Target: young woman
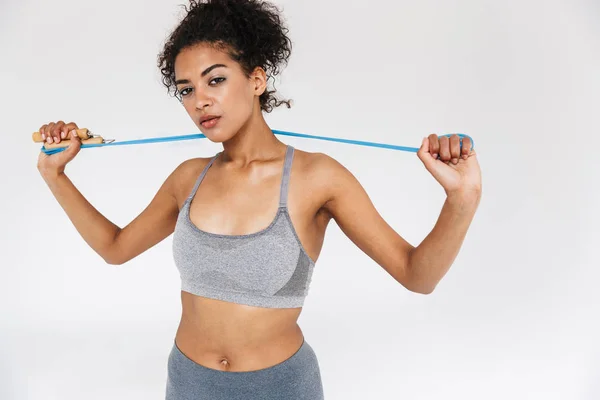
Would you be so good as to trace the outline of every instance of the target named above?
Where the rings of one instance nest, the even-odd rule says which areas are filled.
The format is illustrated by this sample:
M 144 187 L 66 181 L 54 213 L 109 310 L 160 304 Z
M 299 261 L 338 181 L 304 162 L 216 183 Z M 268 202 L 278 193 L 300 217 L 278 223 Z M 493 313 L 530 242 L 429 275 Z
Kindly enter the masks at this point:
M 278 100 L 266 86 L 290 56 L 291 44 L 276 7 L 256 0 L 192 1 L 186 15 L 168 39 L 158 61 L 165 86 L 173 92 L 202 133 L 213 142 L 223 143 L 223 150 L 212 157 L 185 160 L 168 177 L 146 209 L 123 229 L 102 216 L 80 193 L 65 174 L 65 167 L 79 152 L 80 140 L 69 133 L 79 126 L 61 121 L 45 124 L 39 129 L 48 143 L 72 140 L 66 151 L 49 156 L 40 152 L 38 170 L 83 239 L 109 264 L 122 265 L 173 234 L 174 259 L 181 276 L 182 317 L 168 361 L 166 399 L 323 399 L 323 388 L 317 358 L 297 323 L 328 224 L 333 218 L 347 236 L 406 289 L 423 294 L 431 293 L 450 267 L 457 254 L 477 208 L 481 193 L 481 178 L 476 156 L 467 137 L 461 149 L 458 136 L 438 138 L 435 133 L 424 139 L 417 156 L 448 194 L 435 227 L 419 246 L 413 247 L 384 221 L 355 177 L 333 158 L 321 153 L 305 152 L 279 141 L 266 123 L 262 113 L 289 102 Z

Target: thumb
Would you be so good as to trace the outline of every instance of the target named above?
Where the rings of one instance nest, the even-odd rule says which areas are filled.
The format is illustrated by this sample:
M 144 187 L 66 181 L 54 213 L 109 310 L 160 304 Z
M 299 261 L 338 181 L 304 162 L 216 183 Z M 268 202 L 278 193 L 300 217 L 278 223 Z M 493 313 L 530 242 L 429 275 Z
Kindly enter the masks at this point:
M 418 157 L 423 163 L 427 170 L 431 171 L 431 167 L 432 168 L 436 161 L 430 153 L 429 148 L 429 139 L 426 137 L 424 137 L 421 146 L 417 152 Z
M 67 163 L 71 160 L 77 155 L 80 150 L 81 146 L 81 140 L 74 131 L 71 131 L 71 136 L 69 145 L 67 147 L 63 152 L 65 154 L 64 157 L 68 160 Z

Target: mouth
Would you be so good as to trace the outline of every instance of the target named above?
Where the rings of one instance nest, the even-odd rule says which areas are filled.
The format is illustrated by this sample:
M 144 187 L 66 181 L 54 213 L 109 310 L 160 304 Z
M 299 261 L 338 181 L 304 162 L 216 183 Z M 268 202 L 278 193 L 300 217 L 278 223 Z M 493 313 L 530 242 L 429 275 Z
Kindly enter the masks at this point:
M 205 116 L 200 119 L 200 124 L 205 128 L 213 128 L 217 123 L 220 119 L 220 117 L 216 116 Z

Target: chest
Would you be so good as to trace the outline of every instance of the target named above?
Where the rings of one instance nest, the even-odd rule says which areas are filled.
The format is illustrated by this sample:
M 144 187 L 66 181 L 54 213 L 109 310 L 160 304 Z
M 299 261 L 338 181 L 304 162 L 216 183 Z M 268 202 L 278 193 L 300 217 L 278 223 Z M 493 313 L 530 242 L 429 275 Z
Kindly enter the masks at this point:
M 276 218 L 282 194 L 281 186 L 282 172 L 275 169 L 265 169 L 257 171 L 241 172 L 222 171 L 211 166 L 210 174 L 206 174 L 193 196 L 189 205 L 189 218 L 194 225 L 203 231 L 225 235 L 242 235 L 251 234 L 262 230 L 270 225 Z M 301 219 L 306 219 L 307 215 L 303 213 L 295 216 Z
M 283 173 L 280 166 L 276 165 L 272 168 L 241 173 L 224 170 L 211 166 L 210 171 L 203 176 L 194 193 L 194 182 L 202 172 L 197 171 L 189 175 L 187 182 L 183 183 L 180 198 L 180 221 L 185 215 L 183 208 L 187 200 L 187 217 L 194 230 L 214 236 L 246 236 L 261 233 L 279 220 L 279 224 L 287 219 L 298 244 L 311 260 L 317 261 L 322 246 L 326 228 L 330 219 L 327 213 L 320 212 L 322 195 L 299 165 L 295 163 L 295 168 L 290 171 L 287 185 L 282 186 Z M 285 207 L 286 215 L 280 215 L 282 196 L 285 196 Z M 244 240 L 233 240 L 241 244 Z
M 196 227 L 189 219 L 189 207 L 184 206 L 179 216 L 173 240 L 173 254 L 183 279 L 196 282 L 201 285 L 219 290 L 234 291 L 270 296 L 274 295 L 284 287 L 294 274 L 303 255 L 301 247 L 289 223 L 288 217 L 283 209 L 279 210 L 271 224 L 262 230 L 250 234 L 240 235 L 225 235 L 206 232 Z

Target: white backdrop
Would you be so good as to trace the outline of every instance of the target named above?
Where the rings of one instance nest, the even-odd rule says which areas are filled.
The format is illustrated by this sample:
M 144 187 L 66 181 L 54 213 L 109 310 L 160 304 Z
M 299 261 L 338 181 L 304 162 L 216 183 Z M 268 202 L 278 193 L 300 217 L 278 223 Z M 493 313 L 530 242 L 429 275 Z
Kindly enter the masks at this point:
M 281 108 L 266 116 L 273 129 L 418 147 L 423 135 L 462 132 L 474 137 L 483 175 L 483 198 L 458 258 L 432 295 L 409 293 L 347 239 L 334 222 L 330 225 L 299 324 L 318 356 L 327 400 L 382 399 L 518 399 L 600 399 L 600 306 L 598 257 L 599 229 L 598 146 L 600 95 L 600 4 L 596 1 L 414 1 L 280 0 L 294 45 L 290 63 L 276 86 L 282 96 L 294 99 L 293 109 Z M 182 1 L 149 1 L 1 0 L 0 11 L 2 137 L 3 141 L 0 264 L 0 399 L 164 399 L 167 358 L 180 317 L 179 277 L 173 262 L 170 238 L 121 267 L 107 265 L 82 240 L 37 172 L 36 163 L 40 145 L 31 142 L 31 133 L 48 121 L 74 121 L 104 137 L 121 140 L 198 133 L 192 121 L 161 84 L 156 59 L 165 38 L 183 14 Z M 123 227 L 144 209 L 168 174 L 184 159 L 215 154 L 221 146 L 204 140 L 86 149 L 67 167 L 67 174 L 91 203 L 110 220 Z M 304 150 L 326 152 L 356 174 L 384 218 L 405 238 L 416 246 L 434 226 L 444 200 L 444 192 L 413 153 L 282 136 L 282 140 Z

